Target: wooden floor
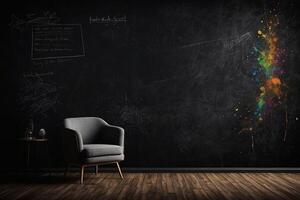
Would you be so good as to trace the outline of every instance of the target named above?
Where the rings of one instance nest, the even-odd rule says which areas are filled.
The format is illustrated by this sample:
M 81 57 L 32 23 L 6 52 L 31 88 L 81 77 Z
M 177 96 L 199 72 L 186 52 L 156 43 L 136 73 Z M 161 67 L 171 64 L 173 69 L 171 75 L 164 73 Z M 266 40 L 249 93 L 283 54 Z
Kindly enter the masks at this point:
M 2 179 L 0 182 L 0 200 L 9 199 L 43 200 L 70 199 L 74 200 L 81 199 L 106 199 L 113 200 L 117 199 L 140 200 L 147 199 L 151 200 L 162 199 L 222 199 L 247 200 L 251 199 L 256 200 L 262 199 L 267 200 L 289 199 L 300 200 L 300 174 L 293 173 L 124 173 L 124 180 L 120 180 L 118 173 L 100 173 L 97 175 L 90 173 L 86 173 L 83 186 L 79 184 L 79 173 L 71 173 L 68 178 L 64 181 L 63 174 L 59 173 L 51 176 L 41 176 L 32 178 L 32 176 Z

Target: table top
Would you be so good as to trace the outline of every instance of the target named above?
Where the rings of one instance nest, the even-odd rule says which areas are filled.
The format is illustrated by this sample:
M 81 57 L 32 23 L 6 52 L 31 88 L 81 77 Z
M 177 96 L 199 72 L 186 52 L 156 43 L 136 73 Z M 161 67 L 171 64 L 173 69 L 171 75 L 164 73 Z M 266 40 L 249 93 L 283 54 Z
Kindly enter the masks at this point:
M 30 141 L 35 142 L 45 142 L 49 140 L 47 138 L 43 138 L 29 137 L 25 137 L 23 138 L 22 138 L 17 139 L 21 141 L 32 142 Z

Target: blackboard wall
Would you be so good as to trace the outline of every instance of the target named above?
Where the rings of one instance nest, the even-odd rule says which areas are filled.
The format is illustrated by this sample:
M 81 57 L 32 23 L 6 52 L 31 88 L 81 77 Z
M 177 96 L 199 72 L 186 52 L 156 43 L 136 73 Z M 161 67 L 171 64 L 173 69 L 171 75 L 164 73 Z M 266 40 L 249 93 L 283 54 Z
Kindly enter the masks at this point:
M 109 123 L 124 127 L 126 134 L 125 142 L 126 160 L 122 165 L 129 167 L 300 167 L 300 137 L 298 133 L 300 112 L 299 107 L 299 86 L 300 82 L 299 59 L 299 18 L 297 1 L 209 1 L 153 3 L 119 2 L 110 3 L 68 2 L 52 1 L 40 3 L 11 4 L 6 15 L 4 50 L 1 71 L 1 118 L 3 129 L 1 139 L 1 149 L 2 158 L 13 165 L 17 162 L 15 158 L 19 155 L 16 139 L 23 136 L 29 119 L 33 118 L 35 135 L 40 128 L 45 128 L 50 140 L 51 158 L 57 167 L 63 163 L 61 148 L 61 138 L 62 122 L 65 117 L 88 116 L 100 116 Z M 270 11 L 279 16 L 280 24 L 277 31 L 280 43 L 286 50 L 282 79 L 285 85 L 282 89 L 287 95 L 282 104 L 272 110 L 272 114 L 265 117 L 263 122 L 255 122 L 256 118 L 255 114 L 260 85 L 248 74 L 251 68 L 258 65 L 253 50 L 259 41 L 257 32 L 262 22 L 270 15 Z M 249 124 L 256 124 L 249 132 Z

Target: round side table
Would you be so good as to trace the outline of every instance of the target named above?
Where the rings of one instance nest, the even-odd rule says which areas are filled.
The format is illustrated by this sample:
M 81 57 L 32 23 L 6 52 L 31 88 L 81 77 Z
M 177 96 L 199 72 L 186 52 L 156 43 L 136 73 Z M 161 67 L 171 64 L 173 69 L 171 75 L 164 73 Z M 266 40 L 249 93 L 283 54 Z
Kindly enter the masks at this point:
M 50 168 L 49 151 L 49 146 L 48 141 L 50 141 L 46 138 L 27 137 L 23 137 L 25 138 L 19 138 L 18 140 L 26 145 L 26 166 L 29 167 L 30 161 L 31 148 L 29 147 L 32 145 L 41 144 L 46 145 L 46 152 L 48 159 L 48 168 L 49 170 Z M 50 170 L 49 171 L 49 174 L 51 174 Z

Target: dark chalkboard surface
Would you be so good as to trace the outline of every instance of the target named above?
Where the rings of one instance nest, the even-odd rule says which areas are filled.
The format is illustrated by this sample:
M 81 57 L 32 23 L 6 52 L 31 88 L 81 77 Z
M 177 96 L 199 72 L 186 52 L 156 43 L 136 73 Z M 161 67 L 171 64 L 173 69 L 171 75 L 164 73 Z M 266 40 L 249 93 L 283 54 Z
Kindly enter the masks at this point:
M 63 119 L 67 117 L 84 116 L 98 116 L 110 123 L 124 127 L 126 134 L 125 144 L 126 158 L 124 165 L 131 167 L 300 167 L 300 135 L 296 133 L 299 126 L 299 85 L 300 81 L 299 58 L 299 18 L 297 1 L 232 1 L 197 1 L 165 3 L 152 2 L 145 3 L 123 2 L 99 3 L 83 2 L 53 3 L 14 5 L 9 10 L 7 28 L 9 39 L 6 43 L 8 56 L 3 75 L 3 84 L 11 85 L 3 99 L 4 110 L 1 115 L 12 132 L 8 138 L 12 139 L 21 136 L 28 120 L 32 118 L 37 129 L 42 127 L 46 129 L 50 138 L 53 158 L 58 163 L 62 163 L 60 141 Z M 262 67 L 271 60 L 263 60 L 265 55 L 271 55 L 272 48 L 283 53 L 280 58 L 281 64 L 276 65 L 277 72 L 268 77 Z M 275 48 L 266 38 L 271 36 L 276 43 Z M 280 20 L 280 25 L 269 25 L 276 22 Z M 273 93 L 264 94 L 263 89 Z M 269 29 L 264 38 L 264 32 Z

